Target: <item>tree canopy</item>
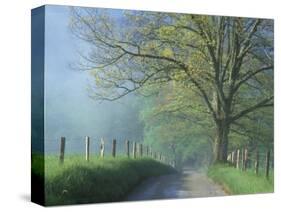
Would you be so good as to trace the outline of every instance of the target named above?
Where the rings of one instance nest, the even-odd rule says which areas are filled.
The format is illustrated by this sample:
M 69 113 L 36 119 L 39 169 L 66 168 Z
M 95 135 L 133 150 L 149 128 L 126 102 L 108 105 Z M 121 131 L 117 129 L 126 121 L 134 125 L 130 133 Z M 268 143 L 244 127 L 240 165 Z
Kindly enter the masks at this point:
M 162 117 L 161 122 L 163 129 L 173 131 L 173 127 L 183 128 L 175 132 L 189 132 L 184 124 L 192 123 L 191 126 L 204 126 L 206 137 L 211 137 L 215 161 L 226 161 L 229 142 L 229 136 L 246 134 L 255 137 L 253 127 L 255 120 L 269 123 L 266 129 L 272 128 L 273 84 L 273 71 L 274 67 L 273 58 L 273 21 L 264 19 L 215 16 L 182 14 L 140 11 L 114 11 L 105 9 L 75 8 L 72 12 L 72 16 L 70 25 L 73 33 L 88 44 L 88 51 L 81 53 L 81 62 L 78 68 L 89 70 L 95 79 L 91 91 L 91 97 L 98 100 L 114 101 L 134 92 L 148 99 L 154 98 L 149 113 L 155 118 L 155 114 Z M 173 117 L 175 124 L 167 126 L 162 116 Z M 261 117 L 257 110 L 263 111 L 267 118 Z M 187 134 L 184 134 L 182 139 L 186 140 Z

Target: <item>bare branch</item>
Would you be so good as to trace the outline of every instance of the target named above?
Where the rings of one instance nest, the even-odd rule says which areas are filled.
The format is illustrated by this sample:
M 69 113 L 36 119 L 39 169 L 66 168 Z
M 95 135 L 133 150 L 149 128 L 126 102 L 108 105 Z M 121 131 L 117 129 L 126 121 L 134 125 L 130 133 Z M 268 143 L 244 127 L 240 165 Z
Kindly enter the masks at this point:
M 257 74 L 266 70 L 270 70 L 274 68 L 273 66 L 267 66 L 262 68 L 261 68 L 251 72 L 247 72 L 235 86 L 233 91 L 236 92 L 240 87 L 242 85 L 247 81 Z
M 244 110 L 243 110 L 237 114 L 233 116 L 230 118 L 231 122 L 233 122 L 250 113 L 260 108 L 267 107 L 271 107 L 273 106 L 273 102 L 270 102 L 273 100 L 273 96 L 272 96 L 270 97 L 269 97 L 250 107 Z

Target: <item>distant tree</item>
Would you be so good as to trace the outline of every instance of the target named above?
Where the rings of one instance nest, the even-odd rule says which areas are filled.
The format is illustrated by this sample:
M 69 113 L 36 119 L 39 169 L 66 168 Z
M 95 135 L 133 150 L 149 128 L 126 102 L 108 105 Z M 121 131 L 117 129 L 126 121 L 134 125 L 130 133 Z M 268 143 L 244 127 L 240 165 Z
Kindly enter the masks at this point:
M 183 85 L 202 99 L 195 103 L 200 105 L 213 121 L 215 135 L 214 144 L 214 153 L 215 161 L 226 161 L 229 140 L 228 138 L 231 126 L 236 123 L 242 118 L 259 109 L 273 106 L 273 21 L 259 19 L 166 13 L 132 11 L 124 13 L 117 11 L 102 9 L 93 9 L 85 8 L 72 10 L 71 28 L 74 34 L 89 44 L 90 51 L 81 55 L 84 62 L 80 64 L 80 68 L 90 70 L 95 79 L 94 87 L 92 91 L 92 97 L 96 99 L 114 101 L 133 92 L 140 92 L 147 87 L 164 84 L 168 82 L 175 82 Z
M 207 166 L 212 160 L 212 142 L 211 129 L 207 120 L 199 117 L 195 117 L 188 111 L 183 108 L 179 111 L 174 100 L 169 98 L 161 95 L 162 97 L 146 99 L 146 104 L 142 111 L 141 116 L 144 123 L 145 123 L 144 138 L 145 143 L 153 147 L 153 148 L 163 152 L 176 162 L 176 166 L 179 167 L 184 163 L 192 161 L 193 165 L 197 164 L 198 165 Z

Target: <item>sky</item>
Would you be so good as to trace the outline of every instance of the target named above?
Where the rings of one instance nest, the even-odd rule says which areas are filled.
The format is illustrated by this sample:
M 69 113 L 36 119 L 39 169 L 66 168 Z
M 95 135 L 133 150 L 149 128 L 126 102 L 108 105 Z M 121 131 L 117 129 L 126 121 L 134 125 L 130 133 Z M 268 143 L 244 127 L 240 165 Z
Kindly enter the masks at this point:
M 87 89 L 91 78 L 88 72 L 76 70 L 70 67 L 79 60 L 77 50 L 83 48 L 84 43 L 76 38 L 70 31 L 68 26 L 70 15 L 69 7 L 65 6 L 46 6 L 45 27 L 45 152 L 57 152 L 60 137 L 65 135 L 67 144 L 66 150 L 78 152 L 84 150 L 84 140 L 85 136 L 90 136 L 93 141 L 97 144 L 101 137 L 105 137 L 109 141 L 116 137 L 118 142 L 122 142 L 126 139 L 139 139 L 141 137 L 132 132 L 141 130 L 141 125 L 138 124 L 129 126 L 125 125 L 119 122 L 130 120 L 133 123 L 139 121 L 135 111 L 138 107 L 133 100 L 133 105 L 130 99 L 126 98 L 120 102 L 96 102 L 90 98 Z

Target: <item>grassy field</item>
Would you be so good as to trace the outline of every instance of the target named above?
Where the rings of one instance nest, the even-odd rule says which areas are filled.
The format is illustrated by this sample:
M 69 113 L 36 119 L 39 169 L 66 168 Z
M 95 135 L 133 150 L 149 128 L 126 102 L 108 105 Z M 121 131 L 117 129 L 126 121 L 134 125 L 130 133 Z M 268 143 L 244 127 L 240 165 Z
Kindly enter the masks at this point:
M 96 158 L 94 157 L 90 158 L 90 162 L 85 161 L 84 157 L 77 155 L 70 156 L 67 156 L 63 165 L 59 164 L 57 156 L 46 156 L 45 161 L 45 185 L 46 205 L 77 204 L 88 203 L 120 201 L 139 183 L 146 178 L 175 172 L 175 170 L 169 166 L 148 158 L 130 159 L 124 157 L 110 158 Z M 33 159 L 34 162 L 32 171 L 34 175 L 42 177 L 42 174 L 37 171 L 36 159 Z
M 228 165 L 217 164 L 211 167 L 208 172 L 208 176 L 218 183 L 222 185 L 228 193 L 233 194 L 243 194 L 266 193 L 270 193 L 274 191 L 274 182 L 273 173 L 270 173 L 270 176 L 268 180 L 265 177 L 263 172 L 258 176 L 254 174 L 253 170 L 248 170 L 250 171 L 243 172 L 232 167 Z

